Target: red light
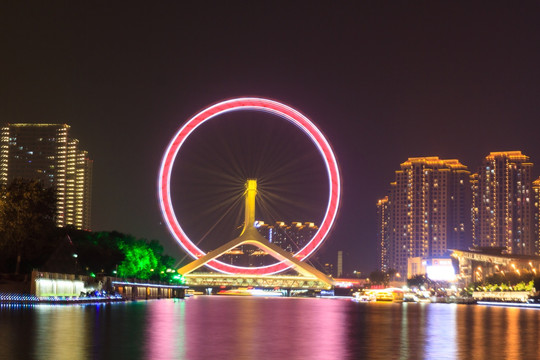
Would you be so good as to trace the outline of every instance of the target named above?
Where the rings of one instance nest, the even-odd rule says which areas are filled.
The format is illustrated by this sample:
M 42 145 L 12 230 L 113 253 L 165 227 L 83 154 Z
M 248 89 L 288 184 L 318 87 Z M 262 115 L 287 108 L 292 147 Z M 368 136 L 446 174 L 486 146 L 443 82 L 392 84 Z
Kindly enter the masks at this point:
M 170 183 L 171 171 L 175 159 L 182 145 L 188 137 L 198 126 L 215 117 L 230 111 L 253 110 L 267 112 L 285 119 L 299 128 L 310 138 L 321 154 L 326 167 L 329 183 L 329 191 L 328 202 L 324 218 L 315 236 L 303 248 L 293 255 L 301 261 L 308 258 L 322 243 L 328 234 L 337 216 L 341 194 L 341 182 L 338 165 L 330 145 L 317 127 L 306 117 L 292 108 L 275 101 L 259 98 L 236 98 L 210 106 L 197 114 L 185 123 L 175 135 L 168 147 L 162 161 L 158 182 L 158 188 L 160 204 L 163 216 L 170 232 L 187 253 L 195 259 L 207 255 L 193 243 L 184 232 L 176 218 L 170 196 Z M 224 273 L 239 274 L 269 275 L 280 272 L 291 267 L 284 262 L 261 267 L 244 267 L 231 265 L 214 259 L 206 264 L 213 269 Z

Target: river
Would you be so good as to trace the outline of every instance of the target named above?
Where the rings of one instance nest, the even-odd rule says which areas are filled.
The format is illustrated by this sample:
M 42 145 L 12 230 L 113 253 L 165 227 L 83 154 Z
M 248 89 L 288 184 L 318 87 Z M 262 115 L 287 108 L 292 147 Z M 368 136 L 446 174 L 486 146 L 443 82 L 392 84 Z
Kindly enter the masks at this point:
M 540 310 L 472 305 L 393 303 L 358 303 L 346 299 L 276 298 L 209 296 L 198 296 L 183 300 L 159 300 L 93 305 L 68 305 L 0 306 L 0 359 L 271 359 L 536 359 L 540 357 Z

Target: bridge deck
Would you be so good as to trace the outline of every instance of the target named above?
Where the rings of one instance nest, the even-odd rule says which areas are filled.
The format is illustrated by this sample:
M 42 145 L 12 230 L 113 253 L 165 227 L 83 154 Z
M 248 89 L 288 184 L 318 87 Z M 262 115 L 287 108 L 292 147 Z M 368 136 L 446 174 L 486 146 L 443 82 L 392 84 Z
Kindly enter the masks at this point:
M 299 289 L 322 290 L 330 289 L 333 285 L 312 277 L 288 275 L 267 275 L 263 276 L 243 275 L 233 275 L 213 273 L 191 273 L 185 275 L 186 285 L 193 286 L 206 286 L 210 287 L 219 286 L 244 287 L 276 288 L 289 289 Z

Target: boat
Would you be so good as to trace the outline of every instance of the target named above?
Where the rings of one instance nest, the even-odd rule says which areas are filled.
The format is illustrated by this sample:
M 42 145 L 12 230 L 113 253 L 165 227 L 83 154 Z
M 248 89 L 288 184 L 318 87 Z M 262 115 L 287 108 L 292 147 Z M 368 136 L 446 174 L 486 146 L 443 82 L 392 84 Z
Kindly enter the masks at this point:
M 376 298 L 374 294 L 369 292 L 364 291 L 360 291 L 353 294 L 354 300 L 361 302 L 369 302 L 376 301 Z
M 367 296 L 370 300 L 368 301 L 372 301 L 383 302 L 403 302 L 404 298 L 404 290 L 397 288 L 387 288 L 385 289 L 378 289 L 366 290 L 364 296 Z
M 283 296 L 283 292 L 276 290 L 268 290 L 253 288 L 238 288 L 232 289 L 221 290 L 216 294 L 220 295 L 224 295 L 245 296 L 259 296 L 270 297 Z

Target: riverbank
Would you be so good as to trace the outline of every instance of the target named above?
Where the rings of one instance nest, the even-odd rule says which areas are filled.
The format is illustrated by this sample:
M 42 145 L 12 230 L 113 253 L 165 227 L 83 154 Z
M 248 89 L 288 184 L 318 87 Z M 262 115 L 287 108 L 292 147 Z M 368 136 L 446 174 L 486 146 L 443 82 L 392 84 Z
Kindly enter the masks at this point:
M 130 300 L 142 300 L 168 298 L 184 298 L 187 286 L 139 279 L 122 279 L 114 277 L 104 276 L 93 277 L 81 275 L 50 273 L 35 270 L 30 274 L 23 275 L 5 274 L 0 274 L 0 304 L 74 304 L 120 302 Z
M 519 303 L 515 302 L 507 302 L 487 301 L 477 301 L 476 305 L 493 306 L 509 307 L 528 308 L 533 308 L 540 309 L 540 303 L 520 302 Z
M 74 304 L 97 303 L 120 302 L 128 300 L 119 294 L 108 294 L 96 296 L 68 297 L 48 297 L 40 298 L 34 295 L 28 294 L 4 293 L 0 293 L 0 305 L 25 305 L 48 304 Z

